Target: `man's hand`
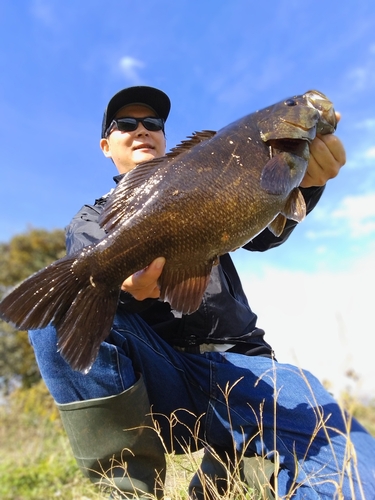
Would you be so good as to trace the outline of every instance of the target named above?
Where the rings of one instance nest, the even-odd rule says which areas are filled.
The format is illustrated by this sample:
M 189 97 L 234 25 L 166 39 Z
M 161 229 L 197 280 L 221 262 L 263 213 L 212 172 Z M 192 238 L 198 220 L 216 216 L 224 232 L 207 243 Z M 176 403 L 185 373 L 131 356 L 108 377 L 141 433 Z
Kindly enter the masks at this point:
M 159 257 L 148 266 L 142 270 L 135 273 L 126 279 L 122 284 L 121 289 L 131 294 L 136 300 L 143 300 L 147 298 L 157 298 L 160 296 L 160 292 L 157 281 L 161 274 L 165 263 L 165 258 Z
M 326 135 L 317 135 L 310 145 L 310 157 L 307 171 L 300 185 L 303 187 L 324 186 L 328 180 L 337 176 L 341 167 L 346 163 L 346 154 L 343 144 L 337 136 L 332 134 L 328 134 Z M 338 121 L 341 115 L 337 114 Z

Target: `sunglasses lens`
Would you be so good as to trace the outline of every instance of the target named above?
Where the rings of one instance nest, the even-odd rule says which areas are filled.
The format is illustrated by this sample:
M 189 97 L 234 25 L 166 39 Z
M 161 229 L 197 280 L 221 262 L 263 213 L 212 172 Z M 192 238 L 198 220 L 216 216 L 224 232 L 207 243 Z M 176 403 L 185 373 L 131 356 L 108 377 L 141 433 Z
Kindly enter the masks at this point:
M 138 126 L 138 121 L 134 118 L 129 118 L 131 117 L 127 118 L 124 118 L 116 120 L 118 130 L 124 132 L 128 132 L 136 130 Z
M 150 131 L 158 131 L 163 129 L 163 120 L 159 118 L 149 117 L 142 120 L 141 120 L 145 128 Z
M 137 128 L 140 121 L 146 129 L 150 131 L 158 131 L 163 130 L 164 124 L 163 119 L 155 117 L 137 118 L 129 117 L 125 117 L 114 120 L 118 130 L 122 132 L 128 132 L 135 131 Z

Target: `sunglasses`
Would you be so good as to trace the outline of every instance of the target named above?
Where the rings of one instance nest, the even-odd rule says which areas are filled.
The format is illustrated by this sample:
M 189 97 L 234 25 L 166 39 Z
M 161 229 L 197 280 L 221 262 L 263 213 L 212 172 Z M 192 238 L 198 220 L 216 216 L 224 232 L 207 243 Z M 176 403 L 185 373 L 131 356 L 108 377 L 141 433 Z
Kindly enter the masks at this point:
M 124 132 L 128 132 L 135 131 L 138 127 L 139 123 L 143 123 L 142 124 L 146 130 L 155 132 L 157 131 L 164 130 L 164 121 L 162 118 L 154 117 L 137 118 L 131 117 L 124 117 L 122 118 L 114 119 L 108 127 L 105 135 L 108 136 L 115 126 L 119 131 Z

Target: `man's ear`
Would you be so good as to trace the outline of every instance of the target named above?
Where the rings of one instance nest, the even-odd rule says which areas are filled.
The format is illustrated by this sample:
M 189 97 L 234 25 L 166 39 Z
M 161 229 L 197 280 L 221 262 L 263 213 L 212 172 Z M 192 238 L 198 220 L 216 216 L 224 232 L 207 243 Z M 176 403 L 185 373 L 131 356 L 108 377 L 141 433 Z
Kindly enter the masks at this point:
M 110 146 L 108 140 L 109 139 L 103 138 L 100 141 L 100 147 L 103 153 L 107 158 L 112 158 Z

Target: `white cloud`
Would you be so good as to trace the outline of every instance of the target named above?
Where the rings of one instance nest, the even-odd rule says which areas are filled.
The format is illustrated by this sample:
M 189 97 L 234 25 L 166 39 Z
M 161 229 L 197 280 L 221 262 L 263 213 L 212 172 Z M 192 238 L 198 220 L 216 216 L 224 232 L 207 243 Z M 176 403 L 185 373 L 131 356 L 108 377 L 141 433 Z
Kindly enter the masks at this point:
M 348 77 L 351 82 L 352 88 L 354 88 L 354 90 L 360 91 L 365 89 L 367 85 L 368 79 L 368 72 L 366 68 L 364 67 L 359 67 L 352 69 L 349 74 Z
M 356 146 L 356 150 L 349 156 L 346 164 L 346 168 L 353 169 L 371 169 L 370 173 L 372 174 L 375 166 L 374 164 L 375 152 L 375 148 L 374 141 L 371 137 L 369 140 L 365 140 L 358 146 Z
M 305 235 L 307 239 L 313 240 L 336 237 L 341 235 L 342 233 L 342 229 L 340 228 L 331 228 L 333 229 L 315 230 L 309 230 L 305 232 Z
M 349 229 L 351 237 L 356 238 L 374 233 L 375 233 L 375 193 L 369 193 L 357 196 L 348 196 L 343 199 L 340 205 L 331 215 L 332 219 L 343 220 L 345 225 L 347 225 Z
M 369 159 L 375 159 L 375 146 L 373 147 L 371 147 L 364 152 L 364 156 Z
M 347 77 L 350 83 L 351 90 L 358 91 L 356 92 L 374 88 L 373 87 L 375 82 L 375 60 L 373 54 L 373 45 L 370 45 L 368 52 L 368 56 L 364 58 L 362 65 L 355 67 L 349 71 Z
M 119 62 L 119 66 L 120 70 L 127 80 L 132 84 L 136 84 L 140 83 L 142 79 L 139 75 L 139 69 L 143 68 L 145 65 L 143 62 L 135 58 L 128 56 L 123 56 Z
M 369 118 L 354 124 L 355 129 L 356 128 L 367 129 L 370 131 L 375 130 L 375 118 Z
M 56 19 L 51 3 L 45 0 L 33 0 L 31 7 L 31 11 L 34 17 L 43 23 L 46 27 L 52 27 L 55 25 Z
M 242 277 L 244 288 L 250 300 L 250 305 L 258 316 L 258 326 L 266 330 L 266 339 L 274 347 L 278 361 L 295 364 L 312 372 L 321 380 L 330 381 L 334 394 L 339 395 L 344 389 L 349 389 L 358 395 L 373 398 L 375 387 L 373 351 L 371 346 L 375 331 L 373 316 L 373 294 L 369 292 L 373 287 L 375 276 L 375 258 L 374 254 L 354 264 L 351 268 L 339 273 L 328 272 L 311 274 L 306 272 L 296 272 L 265 265 L 261 274 L 252 275 L 251 266 L 237 265 Z M 348 375 L 349 371 L 357 375 L 358 381 L 354 381 L 353 377 Z
M 311 217 L 318 223 L 304 233 L 309 240 L 323 240 L 329 238 L 338 238 L 345 234 L 346 236 L 355 240 L 367 236 L 375 235 L 375 192 L 371 192 L 363 194 L 347 196 L 343 198 L 335 209 L 327 209 L 327 207 L 321 206 L 316 207 Z M 331 217 L 327 218 L 327 210 L 329 211 Z

